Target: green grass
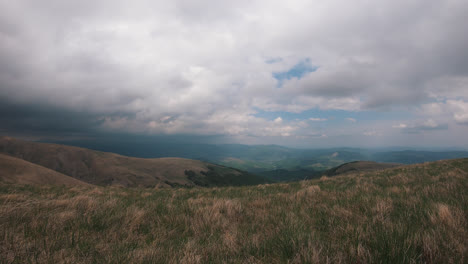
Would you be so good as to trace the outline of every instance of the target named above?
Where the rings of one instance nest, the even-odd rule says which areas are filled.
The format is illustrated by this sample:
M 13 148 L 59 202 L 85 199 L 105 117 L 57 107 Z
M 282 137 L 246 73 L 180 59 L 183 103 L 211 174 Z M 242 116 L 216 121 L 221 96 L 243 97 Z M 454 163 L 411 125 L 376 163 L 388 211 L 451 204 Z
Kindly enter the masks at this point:
M 463 159 L 394 169 L 370 173 L 364 173 L 300 182 L 238 187 L 155 189 L 118 188 L 114 187 L 78 188 L 0 185 L 0 263 L 270 263 L 466 263 L 468 246 L 468 159 Z

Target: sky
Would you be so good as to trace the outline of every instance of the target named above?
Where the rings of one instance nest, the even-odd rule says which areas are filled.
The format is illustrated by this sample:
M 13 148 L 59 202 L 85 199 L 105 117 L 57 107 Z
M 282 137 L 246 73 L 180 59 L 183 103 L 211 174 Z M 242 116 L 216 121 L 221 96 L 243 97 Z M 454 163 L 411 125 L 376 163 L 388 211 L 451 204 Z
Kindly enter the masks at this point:
M 200 138 L 218 143 L 271 144 L 300 147 L 327 147 L 348 146 L 363 147 L 402 146 L 441 147 L 445 146 L 468 147 L 468 2 L 464 0 L 403 0 L 382 1 L 292 0 L 288 1 L 258 0 L 221 1 L 217 0 L 128 1 L 118 0 L 84 0 L 78 1 L 56 0 L 0 0 L 0 134 L 38 139 L 51 138 L 92 138 L 97 135 L 116 134 L 136 136 L 183 136 L 196 141 Z

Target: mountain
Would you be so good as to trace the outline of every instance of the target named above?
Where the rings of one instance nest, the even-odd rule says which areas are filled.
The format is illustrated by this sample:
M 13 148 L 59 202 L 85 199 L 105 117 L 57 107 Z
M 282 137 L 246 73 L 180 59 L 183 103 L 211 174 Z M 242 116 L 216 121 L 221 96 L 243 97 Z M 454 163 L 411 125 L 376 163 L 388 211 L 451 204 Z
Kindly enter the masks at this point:
M 328 170 L 323 173 L 323 175 L 328 176 L 334 176 L 342 174 L 360 172 L 366 172 L 380 170 L 397 167 L 402 165 L 403 164 L 393 163 L 381 163 L 370 161 L 356 161 L 352 162 L 346 163 Z
M 323 172 L 345 163 L 362 160 L 390 163 L 412 164 L 438 160 L 468 157 L 468 151 L 430 151 L 404 150 L 404 148 L 365 149 L 357 148 L 302 149 L 291 148 L 275 145 L 210 144 L 185 142 L 178 140 L 166 140 L 149 137 L 111 137 L 105 138 L 101 136 L 97 139 L 60 141 L 50 142 L 87 148 L 98 151 L 112 152 L 122 155 L 148 159 L 171 157 L 200 160 L 206 163 L 212 163 L 248 172 L 275 181 L 292 181 L 315 178 Z M 193 180 L 185 181 L 188 176 L 181 175 L 182 181 L 175 181 L 174 184 L 195 184 L 195 181 L 204 186 L 211 186 L 213 180 L 202 180 L 194 178 L 193 174 L 188 172 Z M 262 181 L 255 176 L 247 176 L 243 179 L 247 182 L 258 183 Z M 223 182 L 233 182 L 234 177 L 229 177 Z M 123 182 L 119 184 L 132 186 L 135 184 Z M 240 184 L 240 178 L 236 178 L 236 184 Z M 196 174 L 202 178 L 206 178 L 206 175 Z M 117 183 L 115 179 L 110 181 Z M 163 185 L 169 185 L 163 181 Z
M 351 148 L 315 149 L 297 149 L 274 145 L 253 145 L 231 144 L 215 144 L 181 143 L 177 141 L 171 141 L 147 138 L 140 139 L 136 138 L 131 138 L 132 140 L 111 137 L 110 139 L 100 138 L 97 140 L 85 140 L 51 141 L 47 143 L 56 143 L 87 148 L 100 151 L 112 152 L 128 156 L 144 158 L 177 157 L 201 160 L 243 170 L 254 173 L 266 171 L 273 171 L 279 169 L 294 171 L 303 169 L 317 171 L 321 171 L 341 164 L 345 162 L 368 159 L 361 149 Z
M 402 147 L 396 148 L 365 149 L 359 148 L 300 149 L 273 145 L 252 145 L 230 144 L 210 144 L 183 142 L 179 140 L 166 140 L 150 137 L 121 137 L 115 136 L 113 137 L 84 140 L 56 141 L 50 143 L 57 143 L 87 148 L 95 150 L 117 153 L 123 155 L 144 158 L 176 157 L 200 160 L 235 168 L 258 174 L 268 173 L 276 174 L 278 170 L 285 170 L 291 172 L 305 170 L 315 172 L 321 172 L 348 162 L 363 160 L 392 163 L 413 164 L 444 159 L 451 159 L 468 157 L 468 151 L 448 151 L 408 150 Z
M 165 186 L 212 186 L 258 184 L 268 182 L 264 178 L 239 170 L 195 160 L 179 158 L 159 158 L 151 159 L 127 157 L 117 154 L 97 151 L 76 147 L 54 144 L 23 141 L 3 136 L 0 140 L 0 152 L 50 169 L 88 183 L 102 186 L 109 185 L 120 185 L 130 187 L 142 186 L 146 187 Z
M 2 154 L 0 154 L 0 182 L 5 183 L 39 185 L 55 185 L 78 186 L 87 186 L 88 184 L 68 176 L 49 169 L 29 162 L 21 159 Z

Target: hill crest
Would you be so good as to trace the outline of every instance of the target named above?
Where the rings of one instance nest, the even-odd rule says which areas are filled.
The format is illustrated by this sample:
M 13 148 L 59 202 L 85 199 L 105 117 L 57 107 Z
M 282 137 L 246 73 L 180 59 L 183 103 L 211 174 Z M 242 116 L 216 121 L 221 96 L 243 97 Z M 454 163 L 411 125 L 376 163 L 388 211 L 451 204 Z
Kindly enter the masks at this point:
M 371 161 L 354 161 L 352 162 L 348 162 L 328 170 L 323 173 L 326 176 L 334 176 L 344 174 L 360 172 L 367 172 L 386 169 L 402 166 L 404 164 L 394 163 L 382 163 Z
M 102 186 L 111 185 L 120 185 L 128 187 L 148 187 L 195 186 L 202 182 L 204 186 L 216 186 L 229 185 L 232 181 L 239 185 L 243 182 L 250 184 L 257 184 L 267 182 L 262 178 L 239 170 L 195 160 L 180 158 L 161 158 L 151 159 L 127 157 L 118 154 L 91 150 L 72 146 L 24 141 L 3 136 L 0 140 L 0 153 L 15 157 L 50 169 L 88 183 Z M 216 183 L 212 184 L 214 178 Z

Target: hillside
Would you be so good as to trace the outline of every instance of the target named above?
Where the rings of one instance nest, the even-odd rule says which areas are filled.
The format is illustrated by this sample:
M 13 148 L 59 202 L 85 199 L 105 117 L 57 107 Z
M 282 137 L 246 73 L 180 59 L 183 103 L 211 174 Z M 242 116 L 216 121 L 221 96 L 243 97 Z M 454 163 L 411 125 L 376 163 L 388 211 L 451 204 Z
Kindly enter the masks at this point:
M 275 182 L 288 182 L 306 180 L 317 178 L 321 178 L 322 172 L 317 172 L 312 170 L 308 170 L 302 169 L 294 170 L 276 169 L 278 170 L 265 171 L 261 171 L 257 172 L 257 174 L 262 176 Z
M 361 172 L 300 182 L 241 187 L 156 189 L 100 187 L 94 188 L 57 188 L 30 186 L 0 185 L 0 227 L 3 231 L 0 240 L 0 263 L 9 263 L 210 263 L 466 263 L 468 255 L 468 191 L 468 159 L 457 159 L 407 166 L 371 172 Z
M 0 152 L 15 157 L 31 162 L 88 183 L 102 186 L 111 185 L 120 185 L 130 187 L 142 186 L 146 187 L 165 186 L 192 186 L 196 185 L 209 186 L 238 185 L 266 183 L 265 179 L 242 171 L 200 161 L 180 158 L 167 158 L 149 159 L 128 157 L 110 153 L 102 152 L 76 147 L 61 145 L 23 141 L 3 136 L 0 140 Z
M 49 169 L 17 158 L 2 154 L 0 154 L 0 183 L 21 184 L 46 185 L 55 185 L 78 186 L 88 186 L 88 184 L 73 178 Z
M 366 172 L 379 170 L 391 168 L 399 166 L 403 165 L 402 164 L 394 163 L 381 163 L 370 161 L 355 161 L 353 162 L 349 162 L 328 170 L 323 173 L 323 175 L 330 176 L 334 176 L 342 174 L 351 173 L 362 172 Z

